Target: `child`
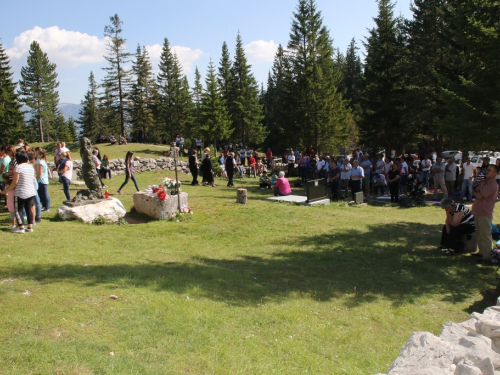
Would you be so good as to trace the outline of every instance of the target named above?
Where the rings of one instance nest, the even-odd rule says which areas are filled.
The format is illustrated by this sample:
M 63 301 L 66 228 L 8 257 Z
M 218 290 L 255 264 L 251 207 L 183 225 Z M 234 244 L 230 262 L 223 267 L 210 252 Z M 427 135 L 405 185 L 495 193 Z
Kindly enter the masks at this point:
M 272 185 L 271 181 L 267 175 L 267 171 L 263 171 L 261 176 L 260 179 L 259 185 L 261 188 L 262 189 L 268 188 L 270 189 Z
M 476 190 L 482 180 L 484 180 L 485 176 L 484 175 L 481 171 L 481 167 L 479 165 L 477 168 L 476 166 L 476 171 L 474 180 L 473 185 L 473 190 Z
M 16 226 L 16 214 L 14 204 L 14 191 L 9 192 L 11 193 L 6 193 L 6 202 L 8 211 L 10 214 L 11 222 L 10 229 L 13 230 Z M 4 174 L 3 179 L 3 180 L 5 184 L 5 188 L 6 190 L 9 186 L 9 181 L 8 177 Z M 4 194 L 3 191 L 2 194 Z

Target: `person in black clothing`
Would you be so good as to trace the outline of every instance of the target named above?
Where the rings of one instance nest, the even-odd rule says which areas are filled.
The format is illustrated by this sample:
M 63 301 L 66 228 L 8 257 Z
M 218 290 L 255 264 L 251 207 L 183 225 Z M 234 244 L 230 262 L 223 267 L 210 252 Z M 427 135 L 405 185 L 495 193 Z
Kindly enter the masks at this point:
M 234 158 L 234 152 L 230 152 L 226 158 L 225 163 L 225 168 L 228 179 L 228 183 L 227 186 L 229 187 L 233 187 L 234 185 L 233 181 L 234 177 L 234 169 L 235 165 Z
M 198 175 L 198 165 L 199 163 L 197 159 L 197 152 L 198 151 L 194 150 L 189 158 L 189 169 L 192 175 L 193 179 L 191 185 L 199 185 L 199 183 L 197 179 Z
M 207 151 L 205 158 L 204 158 L 202 163 L 203 177 L 204 185 L 210 185 L 213 187 L 215 187 L 214 179 L 213 174 L 213 168 L 212 161 L 210 157 L 210 155 Z
M 395 163 L 391 165 L 391 168 L 388 173 L 388 181 L 390 190 L 391 198 L 391 202 L 395 203 L 399 203 L 399 180 L 400 176 L 398 164 L 396 163 Z

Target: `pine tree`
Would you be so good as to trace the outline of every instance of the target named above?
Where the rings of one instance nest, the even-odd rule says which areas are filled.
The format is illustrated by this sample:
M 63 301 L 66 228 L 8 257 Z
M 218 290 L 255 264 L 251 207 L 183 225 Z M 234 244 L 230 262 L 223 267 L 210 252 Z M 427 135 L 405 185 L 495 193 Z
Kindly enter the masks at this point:
M 125 69 L 126 65 L 129 61 L 131 54 L 126 51 L 126 40 L 121 35 L 123 31 L 122 28 L 123 23 L 117 14 L 110 17 L 111 24 L 105 27 L 104 32 L 106 39 L 106 46 L 108 54 L 104 57 L 110 65 L 104 69 L 107 74 L 104 80 L 103 84 L 110 99 L 112 108 L 117 112 L 120 118 L 120 126 L 119 130 L 120 134 L 125 134 L 126 126 L 126 117 L 127 99 L 130 82 L 130 72 Z
M 222 49 L 222 55 L 219 64 L 217 79 L 223 98 L 228 102 L 231 100 L 232 78 L 232 63 L 229 52 L 226 42 L 223 42 Z
M 193 94 L 193 103 L 192 126 L 191 131 L 193 136 L 197 138 L 201 137 L 201 128 L 203 123 L 201 114 L 202 108 L 202 103 L 203 87 L 201 81 L 201 76 L 199 71 L 197 67 L 195 69 L 195 78 L 194 85 L 192 90 Z
M 338 88 L 341 81 L 341 73 L 333 59 L 334 52 L 328 29 L 323 24 L 321 12 L 317 10 L 315 0 L 300 0 L 294 15 L 287 51 L 289 55 L 293 79 L 291 103 L 294 110 L 294 121 L 288 129 L 296 134 L 296 147 L 314 146 L 316 150 L 331 149 L 334 144 L 343 143 L 346 135 L 347 120 L 349 116 L 346 105 Z
M 232 133 L 230 116 L 220 90 L 216 77 L 214 65 L 210 59 L 205 84 L 206 88 L 202 96 L 202 104 L 201 117 L 203 121 L 202 129 L 205 137 L 207 139 L 213 140 L 215 152 L 217 152 L 217 140 L 226 140 L 230 137 Z
M 295 144 L 297 140 L 295 132 L 290 131 L 290 124 L 293 124 L 293 110 L 291 101 L 292 77 L 289 61 L 286 57 L 283 47 L 279 44 L 274 60 L 272 69 L 268 77 L 267 89 L 264 96 L 264 124 L 269 132 L 266 141 L 267 144 L 274 149 L 283 149 Z
M 159 72 L 157 79 L 160 109 L 158 122 L 164 124 L 162 135 L 165 139 L 173 140 L 177 134 L 184 134 L 190 124 L 192 111 L 192 102 L 187 78 L 182 76 L 182 69 L 179 61 L 175 53 L 171 50 L 168 39 L 165 38 L 159 65 Z
M 34 120 L 33 125 L 35 122 L 38 130 L 38 138 L 41 143 L 45 141 L 44 132 L 47 136 L 47 140 L 50 140 L 51 127 L 59 114 L 58 112 L 59 96 L 57 89 L 59 83 L 57 80 L 56 65 L 50 62 L 46 53 L 43 52 L 37 42 L 33 41 L 30 46 L 29 54 L 26 67 L 22 67 L 19 93 L 22 97 L 22 101 L 29 107 Z
M 474 150 L 493 149 L 497 147 L 498 126 L 500 122 L 500 101 L 497 90 L 500 86 L 500 30 L 498 26 L 500 22 L 500 5 L 498 1 L 477 0 L 462 2 L 446 2 L 443 15 L 445 23 L 448 27 L 443 31 L 445 40 L 449 42 L 450 67 L 455 71 L 447 76 L 441 76 L 442 92 L 442 97 L 449 111 L 447 115 L 440 125 L 448 135 L 456 135 L 453 141 L 457 146 Z
M 6 144 L 13 144 L 20 137 L 24 137 L 24 120 L 21 112 L 21 108 L 16 91 L 16 85 L 12 79 L 12 75 L 9 59 L 1 43 L 0 44 L 0 139 Z
M 141 134 L 140 138 L 151 138 L 151 131 L 155 124 L 154 117 L 154 109 L 156 97 L 156 88 L 148 52 L 145 47 L 138 46 L 134 63 L 132 69 L 135 75 L 135 81 L 132 86 L 130 94 L 130 119 L 134 130 Z
M 103 131 L 100 121 L 99 95 L 98 88 L 93 72 L 91 72 L 88 80 L 89 82 L 89 86 L 84 98 L 81 102 L 81 107 L 79 113 L 79 117 L 76 122 L 81 126 L 81 136 L 89 138 L 91 140 L 95 140 L 99 134 Z
M 442 16 L 445 0 L 415 0 L 412 5 L 413 19 L 406 21 L 406 27 L 409 37 L 407 67 L 409 72 L 407 85 L 409 89 L 409 94 L 412 100 L 408 102 L 406 110 L 410 113 L 408 126 L 419 129 L 418 133 L 422 135 L 424 143 L 434 142 L 434 150 L 440 153 L 443 147 L 444 138 L 443 129 L 440 125 L 449 112 L 441 97 L 441 84 L 438 76 L 448 76 L 452 70 L 449 59 L 449 49 L 443 37 L 443 30 L 447 27 Z
M 354 109 L 358 106 L 360 98 L 359 97 L 363 85 L 362 80 L 362 64 L 358 52 L 359 48 L 357 47 L 355 39 L 353 38 L 350 43 L 343 61 L 342 65 L 340 65 L 342 73 L 342 79 L 340 87 L 344 92 L 344 97 L 348 102 L 350 108 Z
M 66 121 L 68 132 L 68 138 L 66 138 L 68 142 L 76 142 L 78 138 L 76 126 L 74 118 L 71 116 L 70 115 L 67 121 Z
M 256 79 L 251 71 L 251 67 L 248 63 L 244 52 L 242 38 L 238 32 L 236 43 L 236 50 L 233 64 L 231 70 L 231 80 L 229 98 L 225 98 L 228 102 L 229 109 L 232 119 L 233 134 L 240 139 L 243 144 L 250 142 L 257 144 L 261 143 L 265 138 L 266 132 L 261 122 L 263 118 L 262 110 L 262 106 L 259 102 L 259 91 Z
M 414 133 L 405 121 L 404 110 L 406 91 L 403 61 L 405 57 L 405 46 L 401 26 L 393 15 L 394 5 L 388 0 L 378 0 L 379 15 L 374 19 L 376 26 L 369 31 L 369 35 L 365 44 L 367 52 L 365 63 L 364 81 L 365 85 L 362 100 L 363 117 L 360 123 L 360 136 L 365 145 L 377 148 L 384 147 L 389 155 L 391 149 L 400 149 L 410 142 Z

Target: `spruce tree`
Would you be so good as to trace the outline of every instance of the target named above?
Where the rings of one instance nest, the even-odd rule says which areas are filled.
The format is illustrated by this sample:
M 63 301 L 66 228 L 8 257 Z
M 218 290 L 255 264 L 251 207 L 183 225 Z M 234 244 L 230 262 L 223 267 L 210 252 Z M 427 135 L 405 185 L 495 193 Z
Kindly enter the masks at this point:
M 36 124 L 38 139 L 40 142 L 44 142 L 47 135 L 47 140 L 50 140 L 51 128 L 58 115 L 59 95 L 57 89 L 59 83 L 57 80 L 56 65 L 50 62 L 46 53 L 43 52 L 37 42 L 33 41 L 30 46 L 29 54 L 27 60 L 27 66 L 21 68 L 21 76 L 19 93 L 24 103 L 31 108 L 30 112 L 34 121 L 29 123 Z
M 202 103 L 201 116 L 203 123 L 202 129 L 205 137 L 207 139 L 213 140 L 214 148 L 214 152 L 217 152 L 217 141 L 226 140 L 230 138 L 232 133 L 230 116 L 217 81 L 214 66 L 211 60 L 210 61 L 205 82 L 206 87 L 202 97 Z
M 422 138 L 423 143 L 429 148 L 430 141 L 434 144 L 434 148 L 439 154 L 442 150 L 445 134 L 442 124 L 443 119 L 448 115 L 448 109 L 441 97 L 441 89 L 440 76 L 448 76 L 453 70 L 450 64 L 449 49 L 443 35 L 443 30 L 447 27 L 442 16 L 445 0 L 415 0 L 412 5 L 413 19 L 406 21 L 406 27 L 409 37 L 408 48 L 409 52 L 407 61 L 408 77 L 407 84 L 410 96 L 412 100 L 408 102 L 406 109 L 410 114 L 407 125 L 419 129 L 418 133 Z
M 289 56 L 293 80 L 291 89 L 292 95 L 290 102 L 294 120 L 287 129 L 296 135 L 294 147 L 306 147 L 313 145 L 316 150 L 322 150 L 331 149 L 336 143 L 342 143 L 346 136 L 348 113 L 342 94 L 337 90 L 341 80 L 341 73 L 333 59 L 334 52 L 328 29 L 323 24 L 321 13 L 317 8 L 314 0 L 300 0 L 294 15 L 287 51 Z
M 24 137 L 24 121 L 18 96 L 16 92 L 16 85 L 12 79 L 12 74 L 9 59 L 1 43 L 0 44 L 0 140 L 6 144 L 13 144 L 20 137 Z
M 98 87 L 93 72 L 91 72 L 88 80 L 89 82 L 89 86 L 84 98 L 81 102 L 81 107 L 79 111 L 79 117 L 76 122 L 80 125 L 80 134 L 82 137 L 86 137 L 94 141 L 103 130 L 100 121 L 101 117 L 100 115 Z
M 251 67 L 248 63 L 244 52 L 242 38 L 238 32 L 236 43 L 236 50 L 233 64 L 231 70 L 231 77 L 230 92 L 228 100 L 228 105 L 232 120 L 233 133 L 244 145 L 248 142 L 259 144 L 265 139 L 266 132 L 261 122 L 263 118 L 262 110 L 262 106 L 259 102 L 259 90 L 256 79 L 251 71 Z
M 454 134 L 453 143 L 459 147 L 475 150 L 495 149 L 500 119 L 500 101 L 497 90 L 500 86 L 500 30 L 498 26 L 500 22 L 500 5 L 499 1 L 476 0 L 464 2 L 449 2 L 445 4 L 443 15 L 445 23 L 448 27 L 443 31 L 444 39 L 448 41 L 450 61 L 449 65 L 455 71 L 447 76 L 441 76 L 442 98 L 450 111 L 441 123 L 443 129 L 449 135 Z
M 223 97 L 226 102 L 230 102 L 231 98 L 232 80 L 232 63 L 229 52 L 226 42 L 223 42 L 222 49 L 222 55 L 219 64 L 217 79 L 221 92 Z
M 201 81 L 201 75 L 197 66 L 195 69 L 195 78 L 194 85 L 192 90 L 193 104 L 192 124 L 191 131 L 193 137 L 198 138 L 201 136 L 202 119 L 201 115 L 202 107 L 202 103 L 203 87 Z
M 127 120 L 126 116 L 127 100 L 130 82 L 130 72 L 126 69 L 126 65 L 130 60 L 131 54 L 126 51 L 126 40 L 122 36 L 122 29 L 123 23 L 117 14 L 110 17 L 110 25 L 104 27 L 104 35 L 106 38 L 106 45 L 107 53 L 104 57 L 110 65 L 104 69 L 107 73 L 103 83 L 110 100 L 110 104 L 120 117 L 120 128 L 116 129 L 121 134 L 125 134 Z
M 135 75 L 135 80 L 132 86 L 130 94 L 130 121 L 134 129 L 142 136 L 138 137 L 151 139 L 151 131 L 155 124 L 154 117 L 154 109 L 156 97 L 156 88 L 148 52 L 145 47 L 138 46 L 136 51 L 135 60 L 133 64 L 132 70 Z
M 414 133 L 405 121 L 404 109 L 406 92 L 404 69 L 405 46 L 401 26 L 393 15 L 394 4 L 387 0 L 378 0 L 379 13 L 374 19 L 376 26 L 370 30 L 365 46 L 367 52 L 365 62 L 364 80 L 365 86 L 362 98 L 362 119 L 360 123 L 360 136 L 365 145 L 377 148 L 384 147 L 388 155 L 392 149 L 400 149 L 410 142 Z
M 65 139 L 69 142 L 76 142 L 78 138 L 77 133 L 76 124 L 74 118 L 71 115 L 66 122 L 66 123 L 68 131 L 68 138 Z
M 348 102 L 348 106 L 354 110 L 354 109 L 358 107 L 360 98 L 359 97 L 362 90 L 363 83 L 362 82 L 362 64 L 358 52 L 359 48 L 357 47 L 355 39 L 353 38 L 350 43 L 345 56 L 340 66 L 342 73 L 341 89 L 344 90 L 344 97 Z
M 169 40 L 165 38 L 160 59 L 159 68 L 159 72 L 157 79 L 159 102 L 160 107 L 158 113 L 159 117 L 158 122 L 164 124 L 162 135 L 165 139 L 173 140 L 177 134 L 184 134 L 188 127 L 191 121 L 192 107 L 192 102 L 187 78 L 182 76 L 182 69 L 179 61 L 176 55 L 170 47 Z

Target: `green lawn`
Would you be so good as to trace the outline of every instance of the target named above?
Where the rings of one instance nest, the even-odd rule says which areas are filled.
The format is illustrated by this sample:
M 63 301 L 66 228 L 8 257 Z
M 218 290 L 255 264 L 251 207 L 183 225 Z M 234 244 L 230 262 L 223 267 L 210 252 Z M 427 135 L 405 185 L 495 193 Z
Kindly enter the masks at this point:
M 255 178 L 235 183 L 248 189 L 248 205 L 236 205 L 236 192 L 220 179 L 218 188 L 187 186 L 191 175 L 183 175 L 183 190 L 189 193 L 189 204 L 194 212 L 193 220 L 181 223 L 150 220 L 131 212 L 126 218 L 139 224 L 101 226 L 55 220 L 55 210 L 63 200 L 62 185 L 49 186 L 53 208 L 31 234 L 17 235 L 8 231 L 9 215 L 1 210 L 2 244 L 0 251 L 0 302 L 2 318 L 0 326 L 0 374 L 11 374 L 372 374 L 386 371 L 412 332 L 424 330 L 438 335 L 445 321 L 464 321 L 472 311 L 480 311 L 496 302 L 482 296 L 481 291 L 492 286 L 495 280 L 495 268 L 479 266 L 468 256 L 444 257 L 436 249 L 444 216 L 438 207 L 404 209 L 379 206 L 350 207 L 341 202 L 327 207 L 303 207 L 264 201 L 270 191 L 258 189 Z M 160 182 L 165 175 L 158 171 L 136 175 L 141 188 Z M 128 184 L 120 197 L 129 213 L 132 208 L 133 183 Z M 111 193 L 116 192 L 124 177 L 120 176 L 106 182 Z

